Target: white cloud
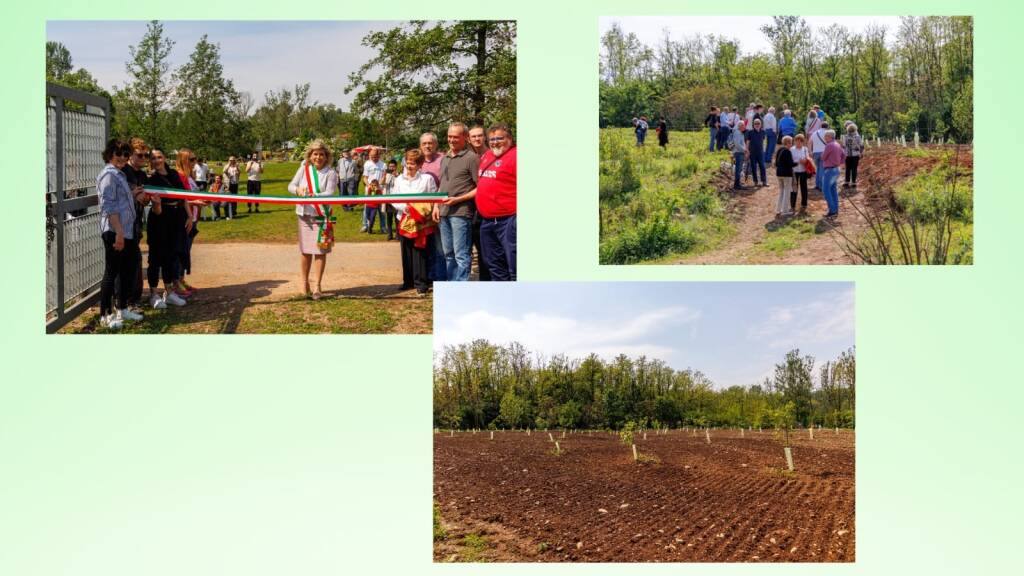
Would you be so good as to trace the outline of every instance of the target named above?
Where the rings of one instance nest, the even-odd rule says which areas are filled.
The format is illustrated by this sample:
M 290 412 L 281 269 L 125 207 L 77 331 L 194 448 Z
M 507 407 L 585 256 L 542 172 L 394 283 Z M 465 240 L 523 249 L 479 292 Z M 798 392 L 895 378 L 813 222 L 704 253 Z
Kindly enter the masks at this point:
M 766 344 L 775 349 L 808 347 L 812 344 L 854 338 L 855 324 L 854 292 L 852 288 L 833 295 L 833 300 L 819 299 L 784 307 L 774 307 L 769 309 L 765 319 L 752 325 L 747 332 L 748 339 Z
M 561 316 L 533 313 L 526 313 L 518 317 L 503 316 L 479 309 L 442 322 L 435 329 L 434 340 L 436 350 L 481 338 L 496 343 L 520 342 L 529 350 L 547 355 L 565 354 L 571 357 L 582 357 L 593 353 L 603 358 L 609 359 L 621 354 L 665 359 L 675 351 L 663 341 L 654 338 L 655 334 L 674 327 L 689 327 L 687 334 L 694 337 L 694 329 L 701 316 L 699 311 L 679 306 L 655 310 L 624 319 L 602 317 L 596 314 L 596 320 L 582 320 Z

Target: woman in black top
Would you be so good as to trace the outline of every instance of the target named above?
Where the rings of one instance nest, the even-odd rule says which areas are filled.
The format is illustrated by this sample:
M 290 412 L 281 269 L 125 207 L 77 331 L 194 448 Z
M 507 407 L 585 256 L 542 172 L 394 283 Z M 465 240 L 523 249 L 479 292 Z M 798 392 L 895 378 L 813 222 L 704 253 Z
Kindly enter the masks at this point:
M 192 222 L 187 213 L 184 201 L 177 199 L 162 199 L 155 196 L 152 209 L 147 222 L 147 236 L 149 249 L 147 274 L 150 291 L 150 303 L 153 308 L 165 308 L 167 304 L 182 306 L 187 302 L 176 292 L 176 280 L 180 275 L 177 267 L 183 254 L 187 248 L 187 234 Z M 152 171 L 147 180 L 147 186 L 184 190 L 184 186 L 176 170 L 168 169 L 163 152 L 158 149 L 152 149 L 150 160 Z M 162 298 L 157 294 L 156 287 L 161 278 L 164 284 L 164 293 Z
M 660 117 L 659 122 L 657 127 L 659 144 L 662 148 L 666 148 L 668 141 L 667 123 L 664 118 L 665 117 Z
M 790 148 L 792 137 L 784 136 L 782 145 L 778 150 L 775 157 L 776 172 L 779 182 L 779 192 L 777 200 L 776 211 L 776 216 L 787 216 L 793 213 L 791 205 L 795 203 L 796 194 L 793 185 L 793 180 L 795 163 Z

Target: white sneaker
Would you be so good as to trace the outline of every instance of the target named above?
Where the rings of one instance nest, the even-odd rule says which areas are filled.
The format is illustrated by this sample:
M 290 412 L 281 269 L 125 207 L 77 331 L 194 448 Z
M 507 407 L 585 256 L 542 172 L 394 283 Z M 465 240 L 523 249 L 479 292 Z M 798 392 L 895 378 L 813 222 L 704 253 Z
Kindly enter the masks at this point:
M 171 304 L 175 306 L 184 306 L 187 302 L 182 298 L 172 291 L 168 290 L 164 296 L 165 308 L 167 303 Z
M 112 330 L 120 330 L 123 326 L 123 322 L 116 312 L 100 317 L 100 325 L 105 328 Z
M 165 309 L 167 306 L 163 299 L 159 295 L 154 292 L 151 296 L 149 301 L 152 308 L 155 309 Z
M 120 314 L 123 321 L 130 321 L 135 322 L 143 320 L 144 316 L 127 308 L 120 310 Z

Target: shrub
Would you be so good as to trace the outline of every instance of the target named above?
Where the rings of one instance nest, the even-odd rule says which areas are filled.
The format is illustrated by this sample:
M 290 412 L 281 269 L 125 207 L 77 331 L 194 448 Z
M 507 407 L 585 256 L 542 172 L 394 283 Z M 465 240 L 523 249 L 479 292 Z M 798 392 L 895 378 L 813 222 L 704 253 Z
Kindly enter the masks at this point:
M 705 187 L 703 187 L 686 200 L 686 208 L 689 214 L 709 215 L 715 212 L 718 206 L 718 199 L 716 194 L 711 190 Z
M 693 156 L 687 156 L 681 161 L 673 166 L 671 170 L 671 176 L 678 179 L 684 179 L 689 177 L 696 173 L 699 166 L 697 158 Z
M 675 252 L 688 252 L 699 242 L 693 233 L 685 229 L 678 223 L 663 217 L 647 222 L 643 222 L 602 243 L 600 247 L 600 260 L 602 264 L 629 264 L 660 257 Z

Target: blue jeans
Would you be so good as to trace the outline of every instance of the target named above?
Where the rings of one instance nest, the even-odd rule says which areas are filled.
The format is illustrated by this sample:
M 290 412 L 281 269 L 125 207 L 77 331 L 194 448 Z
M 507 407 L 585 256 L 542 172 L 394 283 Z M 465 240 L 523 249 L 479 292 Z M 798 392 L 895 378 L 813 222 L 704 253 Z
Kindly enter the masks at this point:
M 744 152 L 734 152 L 733 154 L 735 166 L 734 169 L 734 187 L 737 188 L 740 186 L 744 162 Z
M 838 183 L 839 173 L 839 167 L 824 168 L 820 173 L 824 184 L 823 194 L 827 203 L 829 215 L 838 215 L 839 211 Z
M 343 180 L 340 183 L 340 195 L 345 196 L 356 195 L 358 190 L 358 182 L 353 178 L 349 179 Z M 353 206 L 349 205 L 343 205 L 343 211 L 353 211 Z
M 766 168 L 763 154 L 751 154 L 749 162 L 750 164 L 750 170 L 754 183 L 767 183 L 766 176 Z
M 709 152 L 714 152 L 716 146 L 718 129 L 712 125 L 709 129 L 710 136 L 709 147 Z
M 468 281 L 471 265 L 472 235 L 472 217 L 446 216 L 441 218 L 439 229 L 446 267 L 447 281 Z
M 772 163 L 777 141 L 777 136 L 775 130 L 766 130 L 767 146 L 764 156 L 764 163 L 768 165 Z
M 367 232 L 372 234 L 373 225 L 377 217 L 377 214 L 380 209 L 376 208 L 372 208 L 368 206 L 364 206 L 364 225 L 367 229 Z M 381 232 L 384 233 L 384 227 L 382 223 L 381 228 Z
M 427 267 L 428 277 L 430 281 L 447 281 L 447 275 L 446 264 L 440 238 L 440 233 L 436 233 L 429 236 L 426 249 L 427 255 Z
M 516 281 L 516 239 L 517 219 L 516 215 L 512 215 L 493 219 L 487 218 L 482 219 L 480 234 L 481 247 L 480 252 L 481 259 L 490 271 L 492 281 Z
M 812 153 L 816 169 L 815 182 L 815 187 L 820 190 L 824 190 L 823 177 L 823 168 L 821 158 L 822 153 Z

